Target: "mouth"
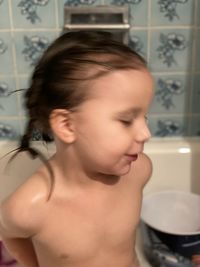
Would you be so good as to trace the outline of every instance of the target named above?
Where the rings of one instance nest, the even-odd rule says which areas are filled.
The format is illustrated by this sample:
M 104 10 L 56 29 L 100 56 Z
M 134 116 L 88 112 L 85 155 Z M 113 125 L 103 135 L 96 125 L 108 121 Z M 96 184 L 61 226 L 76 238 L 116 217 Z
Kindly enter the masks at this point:
M 128 159 L 128 160 L 132 161 L 136 161 L 138 157 L 138 154 L 133 154 L 129 155 L 131 154 L 126 154 L 126 156 Z

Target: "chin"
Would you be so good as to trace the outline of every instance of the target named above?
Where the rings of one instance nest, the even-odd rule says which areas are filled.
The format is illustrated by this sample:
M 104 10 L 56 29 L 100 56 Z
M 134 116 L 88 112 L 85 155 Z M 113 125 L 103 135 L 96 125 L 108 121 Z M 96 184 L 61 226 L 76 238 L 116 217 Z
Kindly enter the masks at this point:
M 129 165 L 123 168 L 120 169 L 122 170 L 115 171 L 115 174 L 112 174 L 118 176 L 123 176 L 129 173 L 131 169 L 131 165 Z
M 100 172 L 108 175 L 120 177 L 121 176 L 123 176 L 129 173 L 131 169 L 131 164 L 119 164 L 114 167 L 111 167 L 111 164 L 110 166 L 106 166 L 106 169 L 104 166 L 104 170 L 103 170 Z

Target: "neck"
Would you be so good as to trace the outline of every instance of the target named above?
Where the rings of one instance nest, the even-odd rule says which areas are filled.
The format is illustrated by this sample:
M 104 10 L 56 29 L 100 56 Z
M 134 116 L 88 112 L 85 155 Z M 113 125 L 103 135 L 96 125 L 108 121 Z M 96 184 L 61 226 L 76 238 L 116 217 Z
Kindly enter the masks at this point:
M 57 151 L 57 152 L 53 157 L 52 159 L 56 174 L 58 179 L 65 184 L 69 185 L 84 188 L 82 187 L 93 188 L 98 188 L 107 187 L 115 184 L 119 182 L 120 177 L 113 175 L 106 174 L 85 169 L 80 163 L 78 159 L 71 153 L 68 151 Z

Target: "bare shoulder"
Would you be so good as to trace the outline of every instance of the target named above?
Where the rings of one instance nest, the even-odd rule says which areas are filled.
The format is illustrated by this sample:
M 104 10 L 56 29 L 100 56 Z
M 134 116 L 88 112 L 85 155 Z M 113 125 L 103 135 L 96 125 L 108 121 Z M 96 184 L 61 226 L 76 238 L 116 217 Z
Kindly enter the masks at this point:
M 129 174 L 129 177 L 134 177 L 135 184 L 136 183 L 137 183 L 139 187 L 143 188 L 149 180 L 152 174 L 152 172 L 153 168 L 151 159 L 146 155 L 146 154 L 143 153 L 139 154 L 138 159 L 133 164 L 131 170 Z
M 40 169 L 33 175 L 13 193 L 3 201 L 0 205 L 0 232 L 2 236 L 7 237 L 28 237 L 32 236 L 37 233 L 42 225 L 43 220 L 45 213 L 45 209 L 47 201 L 49 186 L 44 170 Z

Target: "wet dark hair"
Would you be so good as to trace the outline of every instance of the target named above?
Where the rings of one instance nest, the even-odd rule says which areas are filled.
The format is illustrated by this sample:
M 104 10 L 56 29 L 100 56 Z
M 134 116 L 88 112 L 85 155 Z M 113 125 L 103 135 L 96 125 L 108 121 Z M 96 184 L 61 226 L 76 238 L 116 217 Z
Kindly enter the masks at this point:
M 51 177 L 53 177 L 52 170 L 45 159 L 40 152 L 30 146 L 32 135 L 35 129 L 39 130 L 44 141 L 49 142 L 53 140 L 49 122 L 49 117 L 52 111 L 57 108 L 62 109 L 72 110 L 86 100 L 89 93 L 87 88 L 88 82 L 106 74 L 112 71 L 126 69 L 133 69 L 137 70 L 146 68 L 145 60 L 138 54 L 122 43 L 114 40 L 112 34 L 108 32 L 96 31 L 74 31 L 65 33 L 55 40 L 48 48 L 38 62 L 32 75 L 30 82 L 30 86 L 25 94 L 25 106 L 28 116 L 28 121 L 26 127 L 25 132 L 20 141 L 20 145 L 16 154 L 23 151 L 29 152 L 32 157 L 39 157 L 47 166 L 51 173 Z

